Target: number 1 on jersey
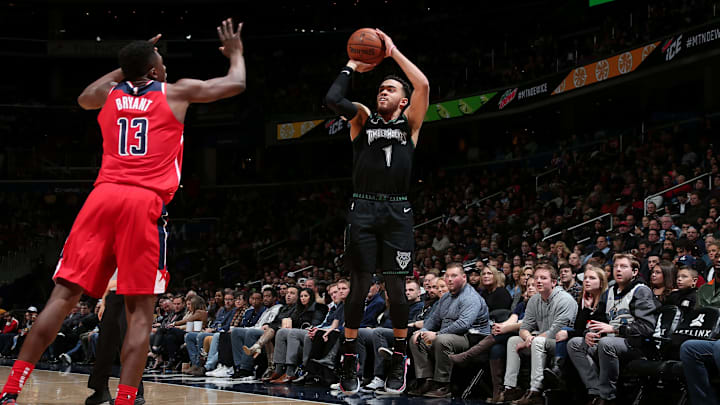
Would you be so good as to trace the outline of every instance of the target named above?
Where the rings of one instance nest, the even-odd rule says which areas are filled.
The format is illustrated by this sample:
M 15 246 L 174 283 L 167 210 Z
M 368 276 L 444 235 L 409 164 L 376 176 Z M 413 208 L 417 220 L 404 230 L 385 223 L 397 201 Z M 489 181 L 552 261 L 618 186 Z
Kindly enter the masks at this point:
M 133 145 L 129 145 L 128 134 L 128 119 L 124 117 L 120 117 L 117 122 L 120 127 L 119 132 L 119 146 L 118 153 L 122 156 L 129 156 L 127 155 L 139 156 L 146 155 L 147 151 L 147 133 L 148 123 L 147 118 L 134 118 L 130 123 L 130 128 L 138 128 L 138 131 L 134 134 L 134 138 L 138 140 L 138 143 Z
M 392 155 L 392 149 L 393 145 L 389 145 L 389 146 L 382 148 L 384 150 L 386 159 L 386 167 L 391 167 Z

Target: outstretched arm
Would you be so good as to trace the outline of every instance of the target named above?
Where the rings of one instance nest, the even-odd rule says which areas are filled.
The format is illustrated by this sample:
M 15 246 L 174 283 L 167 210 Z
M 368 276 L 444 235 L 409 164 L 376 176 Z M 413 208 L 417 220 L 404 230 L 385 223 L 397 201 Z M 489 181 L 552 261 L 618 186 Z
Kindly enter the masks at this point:
M 232 19 L 222 21 L 222 26 L 217 28 L 218 34 L 222 44 L 220 50 L 230 61 L 230 68 L 225 76 L 208 80 L 182 79 L 168 87 L 168 97 L 176 101 L 183 101 L 189 103 L 206 103 L 234 96 L 243 92 L 246 87 L 246 73 L 241 36 L 242 23 L 238 24 L 237 31 L 234 30 Z
M 382 39 L 385 44 L 386 50 L 386 57 L 392 58 L 398 64 L 413 86 L 413 91 L 408 108 L 405 113 L 408 118 L 410 126 L 413 131 L 413 138 L 416 138 L 418 132 L 422 124 L 429 105 L 429 81 L 422 71 L 398 50 L 389 36 L 380 30 L 376 29 L 378 36 Z
M 100 109 L 104 105 L 111 88 L 124 79 L 124 76 L 121 69 L 119 68 L 104 75 L 86 87 L 78 98 L 78 103 L 82 109 L 89 110 Z M 156 45 L 162 34 L 158 34 L 148 41 Z

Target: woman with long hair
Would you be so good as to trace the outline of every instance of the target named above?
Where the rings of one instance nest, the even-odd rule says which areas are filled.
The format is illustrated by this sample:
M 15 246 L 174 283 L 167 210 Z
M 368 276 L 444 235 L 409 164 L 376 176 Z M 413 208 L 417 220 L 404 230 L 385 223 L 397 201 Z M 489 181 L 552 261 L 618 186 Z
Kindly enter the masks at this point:
M 486 266 L 481 273 L 481 295 L 488 306 L 489 312 L 498 309 L 510 309 L 512 302 L 512 298 L 509 293 L 504 287 L 504 275 L 493 266 Z
M 530 265 L 526 265 L 522 268 L 522 272 L 518 282 L 520 286 L 521 290 L 520 294 L 514 294 L 513 299 L 510 309 L 512 312 L 520 302 L 524 299 L 524 295 L 528 284 L 528 280 L 533 277 L 534 273 L 534 268 Z
M 652 269 L 651 268 L 650 282 L 650 286 L 656 299 L 662 303 L 666 300 L 665 299 L 672 291 L 674 284 L 676 269 L 675 265 L 669 261 L 663 260 Z
M 186 331 L 186 326 L 197 321 L 202 322 L 202 328 L 206 327 L 208 318 L 205 301 L 200 297 L 195 295 L 185 300 L 187 309 L 183 319 L 169 324 L 169 329 L 160 345 L 164 346 L 169 360 L 173 364 L 177 362 L 176 356 L 180 347 L 184 342 L 184 338 Z M 190 372 L 187 369 L 185 372 Z
M 298 379 L 297 366 L 302 362 L 302 348 L 292 347 L 288 346 L 288 339 L 292 330 L 297 329 L 306 330 L 310 328 L 321 324 L 327 312 L 327 306 L 316 303 L 314 290 L 307 288 L 303 288 L 300 292 L 296 311 L 291 317 L 292 323 L 281 327 L 276 333 L 273 360 L 274 358 L 275 374 L 280 376 L 269 381 L 270 383 L 277 384 L 284 384 Z
M 573 328 L 566 327 L 557 332 L 555 338 L 556 342 L 555 353 L 555 357 L 550 367 L 544 369 L 544 375 L 543 384 L 549 387 L 556 387 L 562 382 L 562 371 L 567 355 L 567 343 L 570 338 L 583 335 L 587 322 L 593 320 L 605 322 L 606 318 L 604 308 L 599 308 L 599 304 L 602 296 L 608 288 L 608 282 L 606 272 L 600 268 L 588 264 L 585 271 L 583 281 L 583 288 L 579 308 Z
M 554 245 L 551 256 L 551 260 L 557 265 L 559 261 L 563 259 L 567 261 L 571 253 L 570 249 L 567 246 L 564 241 L 557 241 Z
M 512 270 L 511 276 L 508 281 L 506 288 L 511 296 L 511 297 L 515 298 L 515 294 L 521 294 L 524 290 L 521 281 L 523 270 L 521 266 L 515 266 Z

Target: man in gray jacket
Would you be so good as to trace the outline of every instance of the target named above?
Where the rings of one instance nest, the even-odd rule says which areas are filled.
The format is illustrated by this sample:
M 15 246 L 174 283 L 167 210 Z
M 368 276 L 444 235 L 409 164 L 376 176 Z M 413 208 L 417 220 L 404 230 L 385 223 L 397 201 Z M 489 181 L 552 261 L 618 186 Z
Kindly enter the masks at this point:
M 613 259 L 613 275 L 617 285 L 608 289 L 602 296 L 596 312 L 606 313 L 607 323 L 591 320 L 588 324 L 584 337 L 571 338 L 567 346 L 568 356 L 576 368 L 591 397 L 592 405 L 605 405 L 614 402 L 616 395 L 616 386 L 619 375 L 620 358 L 635 350 L 642 349 L 643 340 L 653 335 L 657 318 L 656 312 L 660 304 L 655 298 L 651 289 L 638 280 L 639 263 L 634 256 L 627 254 L 616 254 Z
M 577 314 L 578 305 L 572 296 L 556 283 L 558 278 L 556 269 L 550 263 L 540 263 L 535 268 L 534 277 L 538 293 L 531 297 L 528 303 L 518 336 L 514 336 L 509 339 L 507 345 L 507 363 L 504 383 L 505 389 L 501 394 L 501 401 L 520 405 L 545 404 L 541 393 L 542 387 L 543 371 L 548 353 L 553 354 L 555 347 L 555 335 L 564 327 L 569 327 L 573 325 Z M 531 360 L 530 389 L 523 394 L 517 383 L 521 362 L 519 352 L 529 349 Z
M 444 277 L 449 291 L 438 301 L 436 308 L 424 322 L 423 328 L 417 331 L 412 335 L 410 348 L 413 356 L 417 380 L 425 380 L 408 394 L 438 398 L 446 398 L 450 396 L 448 387 L 451 376 L 452 364 L 449 355 L 467 350 L 470 346 L 469 335 L 475 334 L 479 340 L 490 334 L 489 311 L 484 299 L 468 283 L 461 263 L 451 263 L 447 267 Z

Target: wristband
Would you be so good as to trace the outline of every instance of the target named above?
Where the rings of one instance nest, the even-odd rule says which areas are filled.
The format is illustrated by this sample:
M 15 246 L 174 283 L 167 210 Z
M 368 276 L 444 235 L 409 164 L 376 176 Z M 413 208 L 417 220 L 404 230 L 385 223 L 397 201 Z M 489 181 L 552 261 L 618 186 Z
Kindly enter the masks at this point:
M 354 70 L 351 67 L 347 66 L 346 66 L 341 69 L 340 73 L 344 73 L 348 75 L 349 76 L 351 76 Z

